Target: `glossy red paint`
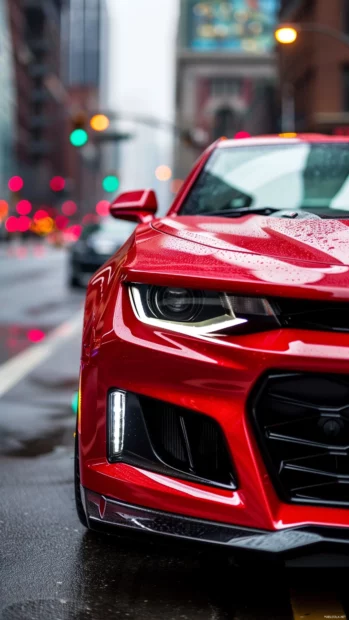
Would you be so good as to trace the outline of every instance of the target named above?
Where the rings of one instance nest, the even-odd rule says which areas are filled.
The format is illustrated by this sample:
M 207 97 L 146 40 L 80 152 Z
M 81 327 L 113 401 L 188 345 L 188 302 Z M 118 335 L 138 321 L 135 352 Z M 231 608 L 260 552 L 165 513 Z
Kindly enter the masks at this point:
M 225 337 L 224 341 L 214 337 L 197 337 L 180 334 L 141 323 L 133 311 L 127 289 L 128 282 L 223 290 L 261 295 L 347 300 L 349 296 L 349 230 L 347 221 L 287 221 L 252 215 L 233 220 L 214 217 L 185 217 L 175 215 L 213 149 L 233 144 L 228 141 L 213 145 L 201 158 L 176 198 L 168 216 L 139 226 L 124 246 L 97 273 L 89 284 L 85 310 L 81 371 L 80 456 L 82 485 L 94 492 L 132 504 L 220 522 L 270 530 L 309 524 L 349 527 L 349 510 L 341 508 L 284 504 L 276 494 L 260 453 L 247 413 L 247 402 L 251 391 L 261 376 L 268 370 L 303 371 L 349 373 L 349 334 L 287 329 L 281 329 L 255 334 Z M 173 403 L 210 416 L 219 421 L 227 440 L 239 482 L 237 491 L 203 486 L 161 475 L 124 464 L 110 464 L 107 459 L 106 405 L 108 390 L 118 388 Z M 296 138 L 317 141 L 320 136 Z M 257 143 L 251 139 L 237 144 Z M 330 138 L 332 142 L 344 139 Z

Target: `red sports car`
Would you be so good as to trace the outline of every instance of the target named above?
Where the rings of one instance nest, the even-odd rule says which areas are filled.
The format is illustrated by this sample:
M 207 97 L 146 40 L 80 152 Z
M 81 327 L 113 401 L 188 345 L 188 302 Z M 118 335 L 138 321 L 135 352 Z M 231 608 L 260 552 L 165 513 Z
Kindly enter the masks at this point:
M 113 217 L 140 222 L 133 235 L 89 282 L 84 319 L 75 466 L 77 511 L 83 524 L 94 529 L 114 527 L 119 531 L 136 530 L 219 544 L 242 550 L 300 554 L 328 546 L 346 551 L 349 540 L 349 140 L 339 138 L 306 135 L 292 138 L 280 137 L 218 141 L 201 156 L 165 217 L 156 218 L 157 203 L 154 191 L 136 191 L 119 196 L 110 209 Z

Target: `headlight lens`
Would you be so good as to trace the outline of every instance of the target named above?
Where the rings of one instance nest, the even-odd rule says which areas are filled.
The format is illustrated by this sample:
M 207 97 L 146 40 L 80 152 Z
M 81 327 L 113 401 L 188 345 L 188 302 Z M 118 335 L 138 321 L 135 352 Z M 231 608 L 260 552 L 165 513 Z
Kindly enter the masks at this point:
M 139 284 L 133 284 L 130 288 L 131 301 L 136 315 L 142 322 L 186 333 L 197 334 L 230 333 L 230 331 L 243 333 L 273 329 L 280 326 L 275 311 L 267 299 L 262 298 L 238 296 L 220 292 L 171 287 L 162 287 Z
M 202 309 L 203 303 L 201 292 L 186 289 L 169 287 L 156 287 L 152 286 L 147 289 L 146 299 L 148 308 L 153 314 L 157 318 L 173 321 L 173 320 L 183 322 L 193 321 L 198 315 Z

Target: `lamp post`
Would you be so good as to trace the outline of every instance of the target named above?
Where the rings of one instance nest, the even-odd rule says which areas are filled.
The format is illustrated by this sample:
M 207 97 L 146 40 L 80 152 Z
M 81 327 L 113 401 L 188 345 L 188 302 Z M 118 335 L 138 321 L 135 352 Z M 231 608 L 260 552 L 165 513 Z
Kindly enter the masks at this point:
M 309 32 L 324 35 L 332 38 L 346 46 L 349 47 L 349 36 L 337 30 L 327 26 L 315 23 L 286 23 L 278 25 L 274 32 L 275 39 L 281 45 L 291 45 L 296 42 L 300 34 Z M 293 85 L 284 80 L 282 88 L 282 132 L 295 132 L 295 106 L 294 89 Z

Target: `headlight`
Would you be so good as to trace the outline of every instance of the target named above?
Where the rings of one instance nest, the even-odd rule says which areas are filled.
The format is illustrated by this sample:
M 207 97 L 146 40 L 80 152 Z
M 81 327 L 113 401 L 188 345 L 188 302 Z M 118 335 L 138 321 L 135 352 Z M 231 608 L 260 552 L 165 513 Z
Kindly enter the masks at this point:
M 156 287 L 152 286 L 147 289 L 146 300 L 147 306 L 156 318 L 172 321 L 185 322 L 193 321 L 199 314 L 202 310 L 204 301 L 201 291 L 196 291 L 179 288 L 165 287 Z
M 267 330 L 279 327 L 279 323 L 275 312 L 269 301 L 263 298 L 239 296 L 221 292 L 189 289 L 172 287 L 162 287 L 139 284 L 132 284 L 130 288 L 130 296 L 132 305 L 136 315 L 142 322 L 155 326 L 162 327 L 184 333 L 203 335 L 215 333 L 227 333 L 231 331 L 241 333 Z

